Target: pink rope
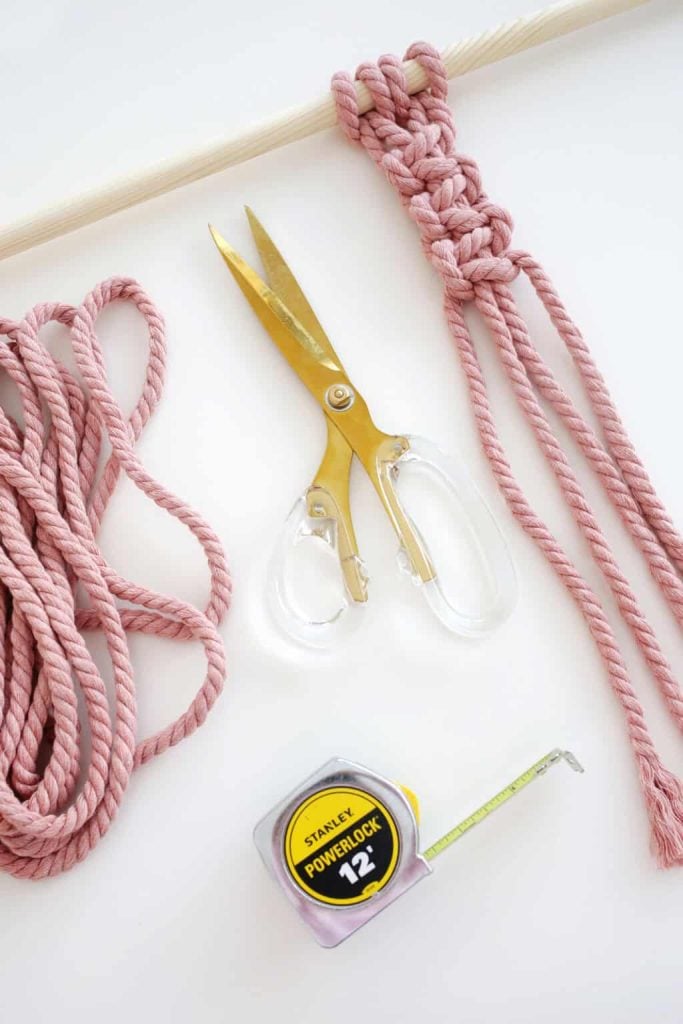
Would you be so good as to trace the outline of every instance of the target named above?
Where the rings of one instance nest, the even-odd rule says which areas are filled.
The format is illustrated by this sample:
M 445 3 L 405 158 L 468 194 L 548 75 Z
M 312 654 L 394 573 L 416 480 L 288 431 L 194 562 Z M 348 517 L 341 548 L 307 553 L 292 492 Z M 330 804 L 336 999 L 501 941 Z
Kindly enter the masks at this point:
M 201 725 L 222 689 L 225 673 L 223 644 L 217 628 L 228 606 L 231 587 L 223 550 L 215 534 L 196 512 L 157 483 L 141 466 L 133 448 L 161 396 L 165 366 L 164 324 L 159 313 L 135 280 L 115 278 L 97 286 L 79 307 L 45 303 L 37 306 L 20 322 L 0 319 L 0 332 L 9 342 L 0 347 L 0 367 L 17 388 L 22 410 L 18 420 L 0 407 L 0 675 L 4 698 L 0 705 L 0 868 L 14 875 L 34 879 L 60 873 L 82 860 L 104 835 L 116 813 L 134 769 L 183 739 Z M 181 600 L 160 594 L 120 577 L 106 562 L 95 541 L 102 517 L 122 471 L 144 494 L 188 528 L 200 544 L 210 569 L 210 597 L 204 612 Z M 207 673 L 195 698 L 178 720 L 142 742 L 136 738 L 136 689 L 127 638 L 129 631 L 200 642 L 206 655 Z M 134 303 L 148 325 L 149 355 L 141 396 L 127 421 L 110 391 L 95 326 L 100 310 L 117 299 Z M 40 328 L 52 320 L 67 326 L 80 379 L 49 353 L 39 339 Z M 112 669 L 111 695 L 82 638 L 87 629 L 103 632 Z M 106 439 L 112 448 L 101 472 L 97 469 Z
M 473 301 L 490 330 L 512 388 L 597 563 L 678 727 L 683 731 L 683 696 L 660 646 L 608 544 L 542 408 L 539 396 L 559 415 L 593 467 L 679 623 L 683 625 L 683 541 L 657 495 L 631 443 L 580 332 L 567 313 L 542 267 L 529 254 L 510 248 L 513 221 L 506 210 L 492 202 L 483 190 L 476 162 L 455 151 L 455 128 L 447 98 L 447 76 L 438 51 L 425 43 L 415 43 L 405 56 L 418 61 L 428 76 L 429 88 L 410 97 L 399 59 L 390 55 L 360 66 L 356 75 L 371 91 L 376 109 L 360 117 L 353 83 L 346 73 L 335 74 L 332 84 L 340 123 L 350 139 L 361 144 L 388 178 L 420 232 L 423 249 L 445 284 L 445 311 L 468 382 L 470 396 L 483 448 L 514 517 L 537 543 L 583 613 L 604 662 L 612 688 L 623 709 L 649 816 L 655 853 L 663 867 L 683 863 L 683 790 L 680 782 L 660 762 L 610 624 L 598 600 L 541 519 L 532 510 L 514 478 L 496 430 L 481 367 L 463 316 L 463 303 Z M 526 274 L 573 359 L 601 431 L 600 437 L 588 426 L 534 347 L 509 285 L 521 273 Z

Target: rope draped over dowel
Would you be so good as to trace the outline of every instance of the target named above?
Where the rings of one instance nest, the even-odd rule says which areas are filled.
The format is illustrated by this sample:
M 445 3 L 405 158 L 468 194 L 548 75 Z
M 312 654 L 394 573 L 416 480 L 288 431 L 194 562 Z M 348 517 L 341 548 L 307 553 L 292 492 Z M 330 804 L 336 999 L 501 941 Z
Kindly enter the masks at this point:
M 539 395 L 558 414 L 590 463 L 646 562 L 679 624 L 683 624 L 683 541 L 660 501 L 630 441 L 579 330 L 568 315 L 542 266 L 528 253 L 511 249 L 512 219 L 506 210 L 492 202 L 483 190 L 477 163 L 455 150 L 455 127 L 447 99 L 447 77 L 439 52 L 423 42 L 410 47 L 405 58 L 417 60 L 428 74 L 429 88 L 411 97 L 399 59 L 390 55 L 360 66 L 355 76 L 371 90 L 376 110 L 360 115 L 352 80 L 345 72 L 335 75 L 332 83 L 340 123 L 350 139 L 361 144 L 390 181 L 419 230 L 425 254 L 445 282 L 445 313 L 465 372 L 481 442 L 496 479 L 514 516 L 540 548 L 582 611 L 605 664 L 610 682 L 624 712 L 652 827 L 654 851 L 663 867 L 683 863 L 683 791 L 680 781 L 661 765 L 614 633 L 598 598 L 528 503 L 514 477 L 495 427 L 482 369 L 463 315 L 463 303 L 473 301 L 489 328 L 513 390 L 571 510 L 678 727 L 683 731 L 683 696 L 657 640 L 611 550 L 540 404 Z M 509 285 L 521 272 L 527 276 L 575 363 L 603 436 L 594 434 L 534 347 Z
M 230 600 L 230 581 L 220 541 L 200 516 L 147 474 L 133 448 L 162 395 L 166 351 L 163 320 L 136 281 L 118 277 L 96 287 L 79 307 L 50 303 L 38 305 L 20 322 L 0 319 L 0 367 L 15 386 L 21 402 L 21 418 L 14 418 L 0 407 L 0 670 L 4 699 L 0 704 L 0 868 L 20 877 L 40 878 L 66 870 L 85 857 L 106 832 L 120 804 L 133 770 L 192 733 L 204 720 L 222 688 L 225 672 L 223 643 L 217 629 Z M 204 612 L 180 599 L 157 593 L 120 576 L 106 561 L 95 539 L 120 474 L 124 472 L 140 491 L 190 530 L 201 546 L 210 570 L 210 596 Z M 126 634 L 135 632 L 201 643 L 207 662 L 206 676 L 189 708 L 172 724 L 145 740 L 136 739 L 136 686 Z M 118 299 L 134 304 L 148 325 L 149 353 L 141 396 L 127 420 L 109 389 L 103 354 L 95 329 L 99 312 Z M 67 327 L 79 376 L 51 355 L 39 338 L 40 329 L 53 320 Z M 111 694 L 81 635 L 90 629 L 103 632 L 113 676 Z M 107 439 L 112 449 L 100 472 L 98 468 Z M 156 674 L 164 677 L 163 659 Z

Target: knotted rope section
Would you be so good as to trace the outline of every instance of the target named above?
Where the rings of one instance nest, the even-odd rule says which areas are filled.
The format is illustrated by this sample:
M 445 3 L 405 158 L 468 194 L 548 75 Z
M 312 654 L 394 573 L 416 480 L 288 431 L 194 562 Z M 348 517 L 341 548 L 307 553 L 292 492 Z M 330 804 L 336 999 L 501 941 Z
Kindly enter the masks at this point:
M 117 277 L 96 287 L 78 308 L 60 304 L 39 304 L 20 322 L 0 319 L 0 366 L 19 394 L 22 415 L 15 419 L 0 406 L 0 685 L 0 868 L 17 876 L 36 879 L 63 872 L 85 857 L 106 832 L 119 807 L 133 770 L 193 732 L 205 719 L 222 688 L 225 672 L 223 643 L 217 629 L 230 602 L 230 579 L 220 541 L 200 516 L 149 476 L 134 453 L 134 446 L 161 397 L 165 366 L 164 324 L 159 313 L 136 281 Z M 107 506 L 122 471 L 149 498 L 190 530 L 201 546 L 210 570 L 210 595 L 205 611 L 122 578 L 105 560 L 95 539 Z M 207 660 L 206 676 L 189 708 L 172 724 L 141 742 L 136 737 L 136 684 L 126 635 L 132 632 L 200 642 Z M 126 420 L 109 388 L 103 355 L 94 327 L 100 311 L 116 299 L 134 303 L 148 326 L 149 354 L 142 392 L 133 413 Z M 42 326 L 55 320 L 68 328 L 78 376 L 50 354 L 38 337 Z M 114 678 L 110 692 L 82 637 L 89 629 L 103 632 Z M 101 467 L 107 439 L 112 450 Z
M 496 479 L 514 516 L 538 545 L 582 611 L 605 664 L 611 685 L 623 709 L 652 828 L 653 845 L 661 866 L 683 864 L 683 789 L 679 780 L 662 766 L 612 629 L 595 593 L 574 567 L 551 532 L 531 508 L 515 480 L 496 430 L 482 370 L 463 316 L 463 303 L 472 301 L 488 325 L 510 384 L 600 569 L 678 727 L 683 730 L 683 696 L 657 640 L 611 550 L 540 404 L 539 396 L 560 416 L 598 476 L 679 623 L 683 625 L 683 541 L 658 497 L 630 441 L 579 330 L 568 315 L 543 268 L 530 254 L 511 249 L 512 221 L 508 212 L 492 202 L 483 190 L 477 163 L 455 150 L 455 126 L 447 102 L 447 77 L 437 50 L 418 42 L 405 55 L 418 61 L 428 75 L 429 89 L 410 97 L 399 60 L 389 55 L 360 66 L 356 75 L 371 91 L 376 109 L 360 117 L 353 83 L 346 73 L 335 74 L 332 85 L 340 123 L 350 139 L 361 144 L 387 176 L 419 230 L 425 253 L 445 282 L 445 312 L 465 372 L 481 442 Z M 602 434 L 592 431 L 534 347 L 509 286 L 520 273 L 526 274 L 575 363 Z

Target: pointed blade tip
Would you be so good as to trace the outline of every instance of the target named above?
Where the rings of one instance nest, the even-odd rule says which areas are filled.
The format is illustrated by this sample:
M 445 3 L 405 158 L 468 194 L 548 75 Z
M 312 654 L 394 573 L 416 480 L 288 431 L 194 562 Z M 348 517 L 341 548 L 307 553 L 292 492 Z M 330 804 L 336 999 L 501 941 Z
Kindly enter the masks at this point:
M 220 242 L 224 241 L 222 237 L 215 226 L 210 222 L 208 224 L 208 228 L 212 238 L 216 245 L 220 248 Z
M 234 262 L 234 258 L 238 255 L 232 247 L 223 237 L 213 225 L 209 224 L 209 229 L 214 242 L 224 259 L 230 264 Z
M 253 236 L 258 232 L 264 233 L 263 227 L 251 207 L 246 204 L 244 208 Z

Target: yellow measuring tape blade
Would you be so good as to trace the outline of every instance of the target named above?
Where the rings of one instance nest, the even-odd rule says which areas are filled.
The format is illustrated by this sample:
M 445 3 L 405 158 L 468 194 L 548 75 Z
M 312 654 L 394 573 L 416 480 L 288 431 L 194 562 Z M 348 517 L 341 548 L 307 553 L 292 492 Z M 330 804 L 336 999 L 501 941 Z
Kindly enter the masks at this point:
M 553 765 L 564 760 L 574 771 L 583 772 L 583 768 L 573 754 L 569 751 L 556 748 L 535 763 L 498 793 L 453 828 L 421 854 L 427 861 L 431 861 L 494 811 L 544 773 Z

